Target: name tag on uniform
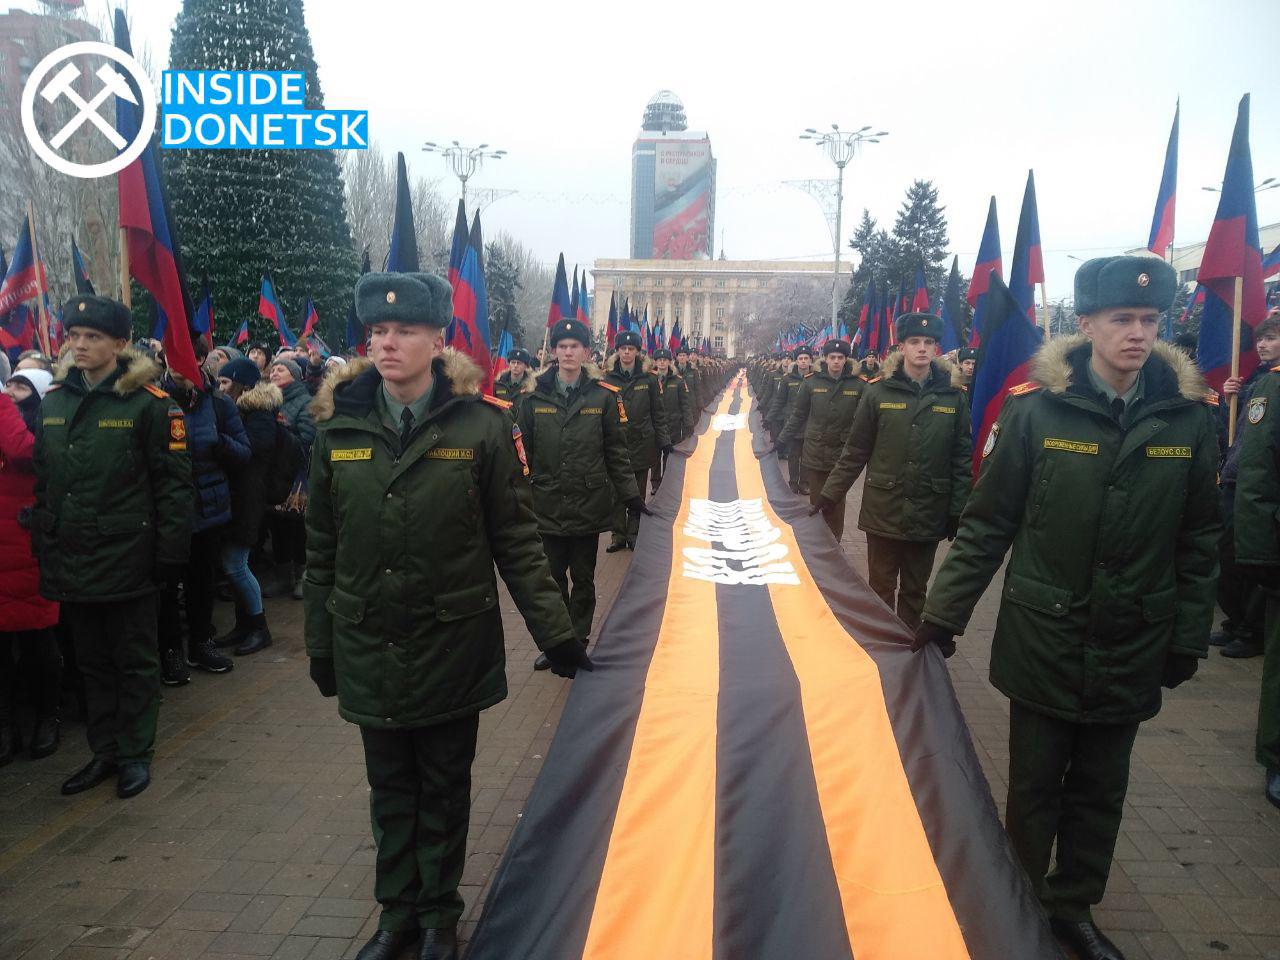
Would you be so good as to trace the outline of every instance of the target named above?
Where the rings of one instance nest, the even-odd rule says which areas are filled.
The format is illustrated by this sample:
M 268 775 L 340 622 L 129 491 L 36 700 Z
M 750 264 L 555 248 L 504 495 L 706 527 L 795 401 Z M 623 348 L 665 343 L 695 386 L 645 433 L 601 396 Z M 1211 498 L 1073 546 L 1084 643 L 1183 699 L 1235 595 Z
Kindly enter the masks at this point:
M 904 402 L 881 402 L 879 405 L 879 409 L 884 410 L 905 410 L 908 405 Z
M 824 393 L 829 392 L 829 388 L 823 387 L 816 387 L 811 391 L 814 393 Z
M 334 449 L 330 451 L 330 462 L 367 461 L 372 460 L 373 448 L 351 448 L 347 449 Z
M 1099 443 L 1084 442 L 1053 438 L 1045 438 L 1043 444 L 1044 448 L 1082 454 L 1095 455 L 1099 454 Z
M 855 396 L 859 395 L 859 391 L 846 389 L 841 392 L 845 396 Z
M 1189 459 L 1192 457 L 1192 451 L 1190 446 L 1146 446 L 1146 455 L 1150 458 L 1166 458 Z
M 134 425 L 133 419 L 100 419 L 97 426 L 101 429 L 109 428 L 116 429 L 131 429 Z
M 933 412 L 945 414 L 956 414 L 956 408 L 952 407 L 936 406 L 932 407 Z
M 581 409 L 580 413 L 585 414 L 602 415 L 603 411 L 602 407 L 590 407 Z
M 426 458 L 430 459 L 451 460 L 474 460 L 474 450 L 469 448 L 435 448 L 426 452 Z
M 633 388 L 637 391 L 644 390 L 648 390 L 648 384 L 638 384 Z
M 553 406 L 540 406 L 534 408 L 534 414 L 553 414 L 557 412 L 557 408 Z
M 58 426 L 65 425 L 66 421 L 65 418 L 59 417 L 46 417 L 42 419 L 42 426 Z

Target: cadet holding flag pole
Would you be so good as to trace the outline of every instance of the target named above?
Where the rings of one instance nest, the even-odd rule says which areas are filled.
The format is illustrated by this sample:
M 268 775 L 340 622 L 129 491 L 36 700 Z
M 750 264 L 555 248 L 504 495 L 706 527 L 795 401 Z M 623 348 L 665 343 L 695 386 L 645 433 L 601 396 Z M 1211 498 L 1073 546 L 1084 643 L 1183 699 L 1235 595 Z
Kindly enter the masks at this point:
M 983 464 L 952 547 L 929 593 L 913 649 L 935 644 L 949 657 L 981 596 L 1011 550 L 991 654 L 991 683 L 1011 699 L 1009 780 L 1006 825 L 1013 846 L 1049 915 L 1055 935 L 1085 960 L 1116 960 L 1123 955 L 1092 922 L 1091 907 L 1103 898 L 1123 813 L 1131 753 L 1140 723 L 1159 712 L 1162 686 L 1171 689 L 1192 677 L 1206 653 L 1218 572 L 1219 513 L 1215 397 L 1190 359 L 1156 339 L 1160 315 L 1172 302 L 1177 281 L 1173 267 L 1153 257 L 1100 257 L 1083 264 L 1075 276 L 1075 303 L 1083 335 L 1046 343 L 1032 361 L 1032 380 L 1012 389 L 982 449 Z M 1008 291 L 994 283 L 990 293 L 1016 312 Z M 1056 841 L 1056 867 L 1048 869 Z M 1264 522 L 1274 530 L 1273 509 Z
M 337 696 L 340 715 L 361 727 L 377 853 L 374 893 L 382 908 L 378 932 L 358 954 L 358 960 L 391 960 L 420 935 L 419 960 L 457 960 L 455 927 L 464 907 L 458 888 L 464 864 L 478 713 L 506 696 L 503 632 L 494 568 L 501 574 L 535 641 L 564 677 L 592 666 L 575 634 L 538 537 L 521 434 L 508 413 L 509 403 L 480 394 L 482 372 L 467 356 L 444 347 L 442 331 L 453 315 L 448 281 L 433 274 L 367 273 L 355 286 L 358 319 L 370 328 L 372 361 L 352 361 L 337 380 L 327 380 L 314 401 L 318 430 L 311 457 L 304 589 L 305 637 L 312 679 L 324 697 Z

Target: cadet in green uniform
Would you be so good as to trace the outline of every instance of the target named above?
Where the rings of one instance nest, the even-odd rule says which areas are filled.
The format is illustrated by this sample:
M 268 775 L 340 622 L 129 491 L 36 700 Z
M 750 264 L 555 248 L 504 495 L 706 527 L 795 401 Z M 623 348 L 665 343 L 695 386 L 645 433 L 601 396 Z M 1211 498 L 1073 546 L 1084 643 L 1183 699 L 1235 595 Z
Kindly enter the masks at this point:
M 694 421 L 695 425 L 706 401 L 703 389 L 703 379 L 701 372 L 691 360 L 690 350 L 682 343 L 675 352 L 675 370 L 685 381 L 690 389 L 691 401 L 694 411 Z
M 639 496 L 643 502 L 649 471 L 659 466 L 659 455 L 670 450 L 671 444 L 664 407 L 660 394 L 657 377 L 651 372 L 649 359 L 640 355 L 640 336 L 634 331 L 624 331 L 615 338 L 615 354 L 606 359 L 603 382 L 618 388 L 623 401 L 627 419 L 626 432 L 630 462 Z M 640 512 L 623 491 L 616 489 L 612 541 L 606 552 L 616 552 L 622 549 L 634 549 L 638 532 Z
M 65 304 L 63 314 L 73 366 L 62 374 L 60 386 L 45 395 L 37 424 L 34 454 L 35 500 L 32 522 L 33 544 L 39 562 L 41 595 L 61 602 L 65 620 L 70 628 L 86 693 L 88 742 L 94 758 L 62 784 L 62 794 L 82 793 L 117 773 L 117 793 L 122 799 L 138 794 L 148 786 L 160 700 L 160 667 L 157 637 L 156 584 L 173 579 L 189 557 L 192 479 L 183 413 L 153 382 L 161 372 L 153 360 L 128 349 L 132 317 L 122 304 L 97 296 L 76 296 Z
M 800 464 L 812 503 L 817 504 L 834 464 L 844 448 L 860 399 L 867 384 L 855 375 L 849 362 L 850 346 L 842 340 L 830 340 L 824 347 L 825 369 L 803 381 L 779 440 L 798 452 Z M 837 540 L 842 539 L 846 502 L 842 496 L 824 516 Z
M 377 856 L 374 893 L 382 908 L 378 933 L 359 951 L 358 960 L 390 960 L 421 933 L 420 960 L 456 960 L 455 926 L 464 907 L 458 889 L 464 863 L 478 713 L 506 697 L 504 642 L 495 565 L 536 642 L 562 676 L 590 666 L 549 570 L 537 531 L 520 434 L 503 401 L 480 395 L 480 370 L 466 355 L 443 347 L 442 329 L 453 315 L 448 282 L 424 272 L 362 275 L 355 290 L 357 317 L 371 329 L 370 361 L 353 361 L 337 381 L 327 381 L 313 402 L 319 429 L 312 451 L 307 518 L 307 562 L 304 583 L 305 640 L 313 679 L 323 696 L 337 696 L 340 715 L 361 727 Z
M 1256 739 L 1256 760 L 1265 770 L 1265 795 L 1270 802 L 1280 808 L 1280 530 L 1277 526 L 1280 504 L 1280 365 L 1275 365 L 1256 382 L 1245 406 L 1245 425 L 1241 441 L 1234 503 L 1235 561 L 1243 580 L 1260 586 L 1265 597 L 1263 637 L 1264 657 Z
M 882 376 L 864 390 L 846 443 L 814 508 L 828 512 L 843 504 L 848 490 L 865 467 L 867 471 L 858 526 L 867 533 L 869 585 L 892 608 L 908 627 L 918 624 L 939 541 L 953 537 L 971 485 L 971 432 L 969 406 L 964 391 L 952 383 L 950 366 L 935 357 L 941 322 L 935 314 L 907 313 L 896 319 L 899 349 L 885 360 Z
M 813 353 L 809 347 L 798 347 L 794 353 L 794 366 L 781 380 L 767 411 L 762 419 L 772 435 L 777 437 L 778 452 L 787 462 L 789 487 L 794 494 L 808 489 L 807 479 L 801 476 L 801 453 L 798 434 L 789 441 L 782 436 L 789 419 L 802 384 L 813 375 L 812 366 Z
M 1220 521 L 1215 478 L 1218 455 L 1212 396 L 1194 365 L 1178 350 L 1155 342 L 1160 315 L 1172 302 L 1177 279 L 1172 268 L 1154 257 L 1103 257 L 1084 263 L 1075 276 L 1075 303 L 1084 337 L 1059 338 L 1042 347 L 1032 364 L 1032 382 L 1012 390 L 984 447 L 982 468 L 953 546 L 932 586 L 913 648 L 936 642 L 947 656 L 1011 547 L 991 654 L 990 681 L 1010 699 L 1010 759 L 1006 824 L 1011 843 L 1050 915 L 1055 934 L 1085 960 L 1113 960 L 1122 954 L 1093 924 L 1089 908 L 1103 897 L 1128 786 L 1129 760 L 1139 723 L 1159 712 L 1162 686 L 1171 688 L 1191 677 L 1204 656 L 1214 603 Z M 1056 839 L 1057 867 L 1048 872 Z
M 595 572 L 600 534 L 611 528 L 615 494 L 638 511 L 647 513 L 631 468 L 626 435 L 627 417 L 619 388 L 592 376 L 585 365 L 591 340 L 589 328 L 575 319 L 559 321 L 548 337 L 555 361 L 521 400 L 518 417 L 529 461 L 535 513 L 552 574 L 568 609 L 578 641 L 588 645 L 596 605 Z M 538 671 L 552 666 L 544 654 L 534 662 Z
M 694 398 L 687 382 L 673 367 L 672 356 L 669 350 L 661 349 L 654 352 L 652 357 L 654 373 L 658 380 L 669 434 L 670 445 L 674 446 L 692 434 L 697 420 Z M 659 484 L 670 452 L 664 450 L 654 489 Z
M 968 392 L 970 391 L 976 364 L 977 349 L 966 347 L 958 350 L 956 355 L 957 359 L 957 374 L 953 379 L 956 384 Z
M 494 396 L 512 404 L 513 408 L 518 405 L 522 394 L 531 389 L 535 375 L 533 370 L 532 356 L 526 351 L 517 347 L 507 356 L 508 368 L 494 381 Z

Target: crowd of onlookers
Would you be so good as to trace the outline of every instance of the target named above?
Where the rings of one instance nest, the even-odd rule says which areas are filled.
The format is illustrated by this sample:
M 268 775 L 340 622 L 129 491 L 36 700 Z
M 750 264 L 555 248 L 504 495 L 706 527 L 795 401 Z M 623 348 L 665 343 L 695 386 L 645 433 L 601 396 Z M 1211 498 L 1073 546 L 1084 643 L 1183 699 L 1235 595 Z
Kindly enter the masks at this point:
M 186 565 L 158 576 L 157 631 L 163 683 L 172 687 L 189 683 L 191 668 L 216 675 L 232 670 L 235 656 L 253 655 L 273 643 L 262 599 L 282 596 L 300 599 L 305 550 L 306 474 L 316 425 L 308 406 L 326 372 L 347 362 L 343 356 L 326 356 L 315 342 L 277 351 L 262 343 L 245 350 L 196 342 L 203 380 L 196 384 L 168 368 L 158 341 L 142 340 L 131 349 L 155 360 L 162 372 L 156 385 L 180 406 L 192 470 L 190 555 Z M 48 756 L 57 750 L 63 703 L 84 705 L 69 627 L 60 616 L 59 603 L 42 598 L 29 525 L 35 485 L 32 460 L 42 401 L 63 373 L 59 359 L 31 349 L 13 359 L 0 351 L 0 578 L 0 766 L 25 750 L 32 759 Z M 235 624 L 228 632 L 216 633 L 213 612 L 218 600 L 234 602 Z

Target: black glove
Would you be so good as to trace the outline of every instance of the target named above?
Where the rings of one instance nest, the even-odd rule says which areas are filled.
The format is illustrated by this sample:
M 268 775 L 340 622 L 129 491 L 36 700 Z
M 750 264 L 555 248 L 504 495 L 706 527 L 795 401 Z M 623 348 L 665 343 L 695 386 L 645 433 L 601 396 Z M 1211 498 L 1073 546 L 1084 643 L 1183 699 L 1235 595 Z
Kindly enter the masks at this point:
M 774 445 L 774 451 L 779 459 L 782 460 L 786 459 L 788 455 L 788 445 L 786 441 L 779 440 Z
M 594 667 L 586 652 L 586 648 L 580 640 L 572 639 L 548 648 L 544 652 L 550 663 L 550 671 L 560 677 L 571 679 L 575 677 L 578 670 L 593 671 Z
M 331 697 L 336 696 L 337 692 L 336 678 L 333 657 L 311 657 L 309 664 L 309 676 L 323 697 Z
M 958 516 L 952 516 L 948 518 L 946 530 L 946 539 L 953 542 L 959 530 L 960 520 Z
M 1252 564 L 1237 564 L 1237 568 L 1242 579 L 1268 590 L 1275 591 L 1280 591 L 1280 567 L 1256 565 Z
M 636 496 L 626 501 L 626 506 L 628 510 L 650 516 L 653 515 L 652 511 L 648 508 L 642 496 Z
M 835 506 L 834 502 L 823 495 L 819 495 L 818 501 L 809 508 L 808 515 L 812 516 L 816 515 L 820 512 L 825 514 L 831 511 Z
M 1174 689 L 1182 683 L 1194 676 L 1198 667 L 1199 660 L 1196 656 L 1181 654 L 1169 654 L 1165 663 L 1162 681 L 1162 686 L 1168 689 Z
M 953 633 L 945 628 L 923 620 L 916 629 L 910 648 L 913 653 L 918 652 L 931 643 L 936 644 L 945 658 L 949 658 L 956 651 L 956 646 Z
M 176 585 L 181 579 L 183 565 L 157 561 L 152 566 L 152 581 L 159 586 L 167 588 Z
M 674 445 L 669 443 L 663 447 L 661 452 L 666 456 L 670 456 L 674 449 Z

